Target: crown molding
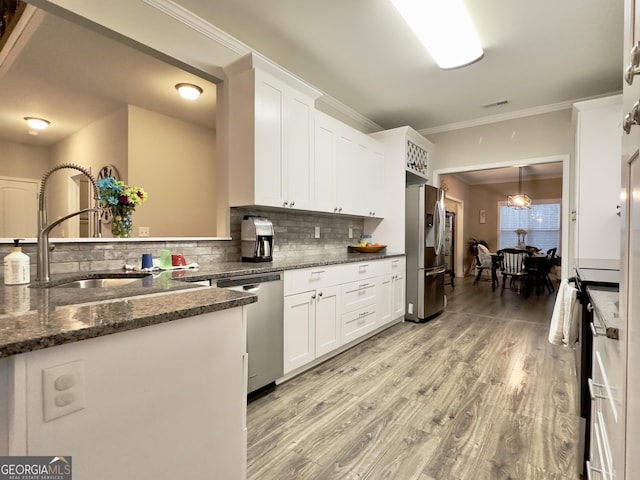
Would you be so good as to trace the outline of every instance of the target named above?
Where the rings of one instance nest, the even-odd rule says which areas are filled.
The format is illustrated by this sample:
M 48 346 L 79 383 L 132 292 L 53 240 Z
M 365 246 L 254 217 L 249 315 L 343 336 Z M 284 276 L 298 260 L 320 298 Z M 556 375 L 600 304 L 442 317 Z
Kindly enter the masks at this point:
M 156 9 L 178 21 L 208 38 L 217 42 L 240 56 L 245 55 L 253 51 L 250 47 L 229 34 L 185 8 L 171 0 L 143 0 L 145 4 Z
M 197 15 L 171 0 L 142 0 L 146 4 L 210 39 L 222 45 L 237 54 L 239 58 L 251 53 L 254 53 L 266 59 L 279 69 L 296 78 L 300 77 L 273 62 L 259 52 Z M 318 101 L 337 111 L 364 128 L 373 131 L 383 130 L 382 127 L 336 99 L 321 91 L 321 96 Z M 221 67 L 226 69 L 226 65 Z
M 357 124 L 361 126 L 362 128 L 371 132 L 376 132 L 384 130 L 384 128 L 345 104 L 331 96 L 323 92 L 322 91 L 322 96 L 316 101 L 324 104 L 333 109 L 343 114 L 347 117 L 351 119 Z
M 473 127 L 522 118 L 564 110 L 572 109 L 575 103 L 590 100 L 607 97 L 620 94 L 622 92 L 614 92 L 606 94 L 561 102 L 553 104 L 545 105 L 522 110 L 495 115 L 483 117 L 466 121 L 417 130 L 423 135 L 427 135 Z

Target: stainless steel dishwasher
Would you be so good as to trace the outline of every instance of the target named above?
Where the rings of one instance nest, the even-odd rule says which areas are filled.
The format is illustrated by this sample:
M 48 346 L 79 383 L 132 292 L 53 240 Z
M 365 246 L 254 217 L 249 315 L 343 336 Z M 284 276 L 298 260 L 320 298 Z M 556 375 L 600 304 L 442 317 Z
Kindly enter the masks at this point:
M 256 294 L 258 298 L 257 302 L 247 306 L 248 393 L 250 393 L 274 383 L 277 378 L 283 377 L 283 272 L 229 277 L 217 281 L 217 287 Z

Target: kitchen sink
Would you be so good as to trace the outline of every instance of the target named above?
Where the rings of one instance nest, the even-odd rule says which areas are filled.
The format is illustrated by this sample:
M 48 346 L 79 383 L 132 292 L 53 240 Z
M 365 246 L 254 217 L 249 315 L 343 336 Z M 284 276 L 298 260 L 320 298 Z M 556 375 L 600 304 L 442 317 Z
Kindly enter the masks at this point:
M 60 284 L 53 287 L 54 288 L 116 288 L 126 286 L 139 281 L 144 276 L 128 276 L 124 277 L 101 277 L 75 280 Z

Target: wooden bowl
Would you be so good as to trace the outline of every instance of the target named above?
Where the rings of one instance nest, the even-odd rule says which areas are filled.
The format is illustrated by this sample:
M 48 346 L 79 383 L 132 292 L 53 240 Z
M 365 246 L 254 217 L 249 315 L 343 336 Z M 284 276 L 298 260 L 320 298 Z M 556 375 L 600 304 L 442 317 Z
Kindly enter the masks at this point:
M 357 251 L 363 253 L 376 253 L 386 248 L 386 245 L 366 246 L 353 245 L 352 248 Z

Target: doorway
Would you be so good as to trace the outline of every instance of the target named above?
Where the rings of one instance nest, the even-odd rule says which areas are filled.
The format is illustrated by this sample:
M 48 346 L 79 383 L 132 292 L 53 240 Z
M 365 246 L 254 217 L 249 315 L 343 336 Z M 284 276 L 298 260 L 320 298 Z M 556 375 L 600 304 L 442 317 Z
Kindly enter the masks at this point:
M 491 164 L 473 165 L 434 169 L 433 176 L 434 185 L 440 186 L 440 176 L 447 174 L 462 174 L 474 172 L 487 173 L 491 170 L 506 169 L 517 174 L 517 169 L 512 167 L 541 165 L 548 164 L 558 164 L 561 171 L 562 197 L 562 215 L 561 226 L 562 230 L 561 241 L 561 249 L 563 256 L 561 271 L 562 278 L 567 278 L 569 274 L 569 268 L 573 263 L 573 252 L 570 246 L 570 240 L 572 233 L 570 189 L 570 158 L 568 154 L 553 156 L 522 159 Z M 471 216 L 467 215 L 465 223 L 458 217 L 459 222 L 467 227 L 462 227 L 462 232 L 458 236 L 463 242 L 469 230 L 468 226 Z M 465 193 L 456 192 L 456 196 L 462 201 L 466 200 Z M 458 251 L 463 254 L 464 247 Z

